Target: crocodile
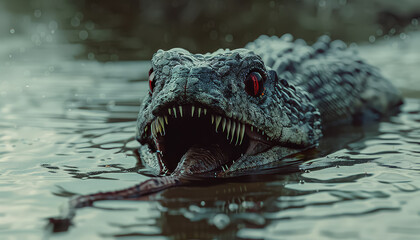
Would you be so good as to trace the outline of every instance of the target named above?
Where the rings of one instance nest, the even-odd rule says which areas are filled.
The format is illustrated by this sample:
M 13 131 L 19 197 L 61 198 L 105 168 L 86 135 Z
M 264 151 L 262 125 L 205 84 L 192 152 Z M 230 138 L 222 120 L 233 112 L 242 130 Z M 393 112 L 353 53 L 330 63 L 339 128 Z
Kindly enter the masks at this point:
M 322 36 L 311 46 L 301 39 L 294 40 L 290 33 L 279 37 L 262 36 L 238 50 L 221 49 L 208 54 L 193 54 L 184 49 L 158 50 L 153 56 L 149 73 L 149 93 L 142 102 L 138 116 L 136 137 L 140 145 L 138 152 L 142 162 L 156 177 L 125 190 L 79 196 L 71 200 L 66 219 L 72 218 L 75 208 L 91 206 L 94 201 L 116 199 L 138 199 L 163 189 L 186 184 L 191 177 L 226 178 L 252 174 L 308 149 L 316 148 L 322 136 L 323 129 L 350 124 L 361 124 L 394 114 L 402 103 L 402 97 L 396 88 L 383 76 L 377 68 L 368 64 L 341 40 L 332 40 L 327 36 Z

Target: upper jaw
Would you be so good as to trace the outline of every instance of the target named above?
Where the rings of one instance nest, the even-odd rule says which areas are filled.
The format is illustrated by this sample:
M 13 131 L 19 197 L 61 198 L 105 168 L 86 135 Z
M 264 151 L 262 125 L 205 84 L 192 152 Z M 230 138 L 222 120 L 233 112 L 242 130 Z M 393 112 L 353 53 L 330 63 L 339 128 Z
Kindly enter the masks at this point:
M 230 167 L 243 160 L 249 155 L 254 155 L 269 148 L 273 145 L 273 140 L 266 135 L 264 131 L 243 119 L 240 114 L 225 113 L 223 110 L 202 105 L 196 104 L 186 104 L 184 105 L 171 105 L 170 107 L 162 108 L 159 113 L 146 123 L 142 132 L 140 132 L 143 142 L 148 142 L 152 149 L 152 154 L 155 154 L 158 160 L 161 174 L 167 174 L 173 171 L 174 167 L 169 167 L 167 162 L 165 161 L 168 144 L 176 144 L 172 142 L 167 142 L 167 138 L 168 130 L 171 131 L 171 127 L 179 127 L 179 122 L 195 123 L 196 121 L 202 123 L 207 128 L 211 127 L 214 134 L 223 136 L 227 139 L 219 144 L 224 145 L 228 145 L 234 148 L 239 148 L 242 153 L 234 158 L 230 163 L 220 167 L 222 172 L 227 172 Z M 182 141 L 182 134 L 174 141 Z M 212 133 L 205 132 L 207 135 Z M 189 127 L 183 125 L 180 127 Z M 207 136 L 203 136 L 205 139 Z

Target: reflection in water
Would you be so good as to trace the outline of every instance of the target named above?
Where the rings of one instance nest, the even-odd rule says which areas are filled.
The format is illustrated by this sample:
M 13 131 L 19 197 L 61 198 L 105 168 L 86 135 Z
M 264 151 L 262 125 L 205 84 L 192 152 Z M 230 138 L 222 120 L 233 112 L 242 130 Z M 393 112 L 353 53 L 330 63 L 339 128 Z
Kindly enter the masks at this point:
M 145 239 L 162 238 L 183 239 L 190 238 L 289 239 L 332 239 L 337 238 L 362 239 L 383 238 L 416 239 L 420 233 L 420 190 L 420 102 L 418 33 L 403 31 L 419 29 L 415 5 L 403 4 L 394 8 L 391 1 L 375 8 L 384 18 L 367 20 L 356 4 L 375 4 L 364 1 L 346 2 L 315 1 L 301 7 L 298 2 L 269 1 L 269 7 L 280 12 L 266 11 L 265 3 L 246 1 L 240 6 L 248 11 L 231 11 L 235 3 L 217 4 L 208 10 L 210 15 L 185 15 L 192 12 L 188 1 L 166 1 L 180 11 L 173 11 L 174 19 L 184 18 L 182 34 L 169 31 L 174 25 L 164 23 L 172 7 L 162 8 L 160 14 L 150 11 L 167 3 L 137 1 L 132 4 L 109 2 L 102 5 L 97 2 L 43 1 L 0 1 L 0 158 L 0 238 L 29 239 L 33 238 L 96 239 L 107 237 L 126 238 L 131 236 Z M 149 62 L 104 62 L 110 60 L 148 58 L 154 49 L 188 45 L 190 50 L 212 50 L 219 47 L 236 47 L 262 33 L 281 33 L 288 29 L 310 41 L 321 32 L 330 31 L 331 35 L 343 37 L 348 41 L 360 39 L 376 43 L 358 48 L 362 55 L 385 72 L 408 98 L 400 114 L 377 124 L 355 127 L 346 126 L 329 130 L 317 151 L 306 152 L 307 161 L 289 162 L 287 168 L 252 176 L 211 184 L 210 180 L 190 187 L 173 188 L 150 196 L 147 201 L 105 201 L 96 203 L 94 207 L 79 210 L 68 232 L 56 234 L 44 229 L 49 217 L 59 215 L 60 207 L 73 195 L 127 188 L 149 178 L 134 153 L 139 144 L 133 139 L 139 103 L 148 90 L 146 80 Z M 136 13 L 136 6 L 142 6 L 142 11 L 157 17 L 153 24 L 144 22 L 145 15 Z M 360 27 L 349 14 L 350 8 L 363 15 L 358 19 L 364 26 Z M 271 16 L 277 24 L 264 24 L 254 19 Z M 187 24 L 200 29 L 184 27 L 188 19 L 200 20 L 202 24 Z M 126 15 L 112 11 L 115 7 L 131 13 Z M 199 7 L 201 14 L 207 9 L 207 3 Z M 216 14 L 221 9 L 232 14 Z M 327 17 L 332 15 L 338 20 L 333 22 Z M 257 14 L 248 17 L 249 9 Z M 241 16 L 239 23 L 226 18 L 236 19 Z

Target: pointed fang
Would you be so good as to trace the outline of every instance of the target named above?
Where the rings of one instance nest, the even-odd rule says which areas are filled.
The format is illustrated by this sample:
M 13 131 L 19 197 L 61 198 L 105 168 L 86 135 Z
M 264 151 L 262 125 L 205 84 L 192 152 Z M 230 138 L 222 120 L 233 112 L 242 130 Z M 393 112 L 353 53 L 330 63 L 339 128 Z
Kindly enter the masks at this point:
M 227 121 L 227 127 L 226 125 L 227 131 L 227 139 L 229 139 L 230 132 L 231 126 L 231 121 L 229 118 Z
M 244 137 L 245 128 L 245 124 L 242 124 L 240 135 L 240 140 L 241 138 L 239 145 L 241 145 Z
M 233 140 L 235 135 L 236 126 L 236 122 L 234 121 L 232 122 L 231 135 L 231 139 L 230 143 L 232 143 Z
M 217 116 L 216 119 L 216 133 L 221 120 L 221 116 Z
M 223 118 L 222 123 L 222 132 L 224 132 L 226 125 L 226 118 Z
M 191 111 L 191 117 L 194 117 L 194 114 L 195 108 L 196 107 L 192 106 Z
M 239 137 L 240 137 L 240 133 L 242 128 L 242 124 L 238 122 L 238 125 L 236 129 L 236 139 L 235 146 L 238 145 Z
M 183 111 L 182 106 L 179 106 L 180 114 L 181 117 L 183 117 Z

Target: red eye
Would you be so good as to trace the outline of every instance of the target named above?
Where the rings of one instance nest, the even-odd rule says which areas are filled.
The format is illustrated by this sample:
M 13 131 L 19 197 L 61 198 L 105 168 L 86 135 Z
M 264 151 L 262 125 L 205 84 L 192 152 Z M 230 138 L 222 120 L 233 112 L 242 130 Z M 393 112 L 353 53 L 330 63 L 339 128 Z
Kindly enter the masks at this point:
M 149 71 L 149 82 L 150 94 L 152 93 L 155 86 L 155 83 L 154 78 L 155 74 L 153 70 L 153 69 L 152 67 Z
M 259 72 L 253 71 L 254 72 L 250 72 L 245 80 L 245 88 L 247 93 L 252 96 L 257 97 L 255 96 L 260 96 L 263 92 L 264 89 L 263 84 L 263 78 Z

